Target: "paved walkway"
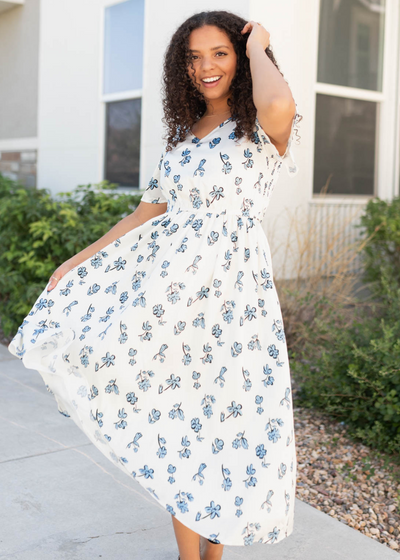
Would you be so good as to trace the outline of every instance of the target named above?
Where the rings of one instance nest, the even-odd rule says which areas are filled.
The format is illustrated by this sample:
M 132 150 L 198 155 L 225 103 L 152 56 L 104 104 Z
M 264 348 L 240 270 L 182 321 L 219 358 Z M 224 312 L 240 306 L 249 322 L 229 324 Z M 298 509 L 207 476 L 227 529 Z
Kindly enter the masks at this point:
M 98 557 L 107 560 L 177 560 L 178 553 L 170 515 L 134 480 L 118 469 L 94 446 L 72 421 L 59 413 L 53 396 L 48 393 L 38 372 L 26 369 L 20 360 L 11 355 L 5 346 L 0 344 L 0 558 L 14 560 L 93 560 Z M 400 560 L 399 554 L 296 498 L 294 532 L 286 539 L 273 545 L 254 544 L 248 547 L 225 546 L 223 560 L 307 560 Z

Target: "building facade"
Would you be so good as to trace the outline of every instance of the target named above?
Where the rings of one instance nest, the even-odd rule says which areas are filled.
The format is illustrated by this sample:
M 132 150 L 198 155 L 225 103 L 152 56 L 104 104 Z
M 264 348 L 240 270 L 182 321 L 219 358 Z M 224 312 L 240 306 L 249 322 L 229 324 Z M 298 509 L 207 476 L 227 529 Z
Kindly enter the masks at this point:
M 225 9 L 262 23 L 271 35 L 271 43 L 278 63 L 291 88 L 303 119 L 300 124 L 300 143 L 292 147 L 300 172 L 291 180 L 284 170 L 263 224 L 269 236 L 285 244 L 290 228 L 287 210 L 302 208 L 306 216 L 320 221 L 322 239 L 327 217 L 335 214 L 336 227 L 342 229 L 353 209 L 361 208 L 373 195 L 389 200 L 399 194 L 400 172 L 400 0 L 253 0 L 234 0 L 190 2 L 170 0 L 167 10 L 161 0 L 0 0 L 0 172 L 29 186 L 48 189 L 54 193 L 71 190 L 79 184 L 94 183 L 107 179 L 118 184 L 121 190 L 144 192 L 162 150 L 164 129 L 162 121 L 161 82 L 163 55 L 172 34 L 180 23 L 191 14 L 202 10 Z

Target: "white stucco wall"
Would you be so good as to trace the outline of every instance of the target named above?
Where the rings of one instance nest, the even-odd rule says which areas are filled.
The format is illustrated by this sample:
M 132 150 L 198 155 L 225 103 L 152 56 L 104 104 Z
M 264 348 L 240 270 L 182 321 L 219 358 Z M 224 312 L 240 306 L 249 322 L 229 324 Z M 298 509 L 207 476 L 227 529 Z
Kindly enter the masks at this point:
M 99 94 L 99 19 L 100 9 L 97 0 L 85 0 L 85 2 L 56 0 L 41 0 L 40 23 L 39 104 L 38 109 L 39 133 L 38 188 L 47 188 L 54 192 L 69 190 L 79 184 L 98 180 L 99 136 L 100 109 L 98 100 Z
M 312 168 L 309 157 L 312 152 L 311 142 L 313 141 L 314 85 L 316 64 L 318 19 L 318 0 L 307 0 L 307 10 L 304 9 L 305 0 L 285 0 L 279 3 L 272 0 L 250 0 L 249 18 L 261 23 L 270 33 L 270 40 L 276 60 L 290 87 L 299 112 L 304 117 L 299 126 L 300 141 L 292 145 L 292 151 L 299 169 L 295 177 L 289 178 L 285 167 L 281 170 L 281 175 L 272 197 L 269 208 L 263 221 L 263 226 L 269 240 L 273 257 L 274 269 L 278 271 L 286 254 L 285 247 L 290 240 L 290 216 L 297 211 L 300 214 L 306 212 L 312 193 Z M 291 275 L 290 266 L 286 268 L 288 275 Z
M 4 4 L 1 8 L 9 8 L 0 12 L 0 149 L 29 148 L 35 143 L 37 134 L 37 126 L 39 35 L 40 31 L 39 22 L 40 0 L 30 0 L 22 5 Z

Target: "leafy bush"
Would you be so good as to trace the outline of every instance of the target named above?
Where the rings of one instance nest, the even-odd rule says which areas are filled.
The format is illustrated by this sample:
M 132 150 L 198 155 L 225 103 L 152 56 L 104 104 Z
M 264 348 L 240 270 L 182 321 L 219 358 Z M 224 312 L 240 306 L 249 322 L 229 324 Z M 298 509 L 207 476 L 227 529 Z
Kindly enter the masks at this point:
M 396 197 L 390 202 L 385 201 L 378 198 L 371 199 L 367 205 L 365 213 L 361 218 L 361 226 L 371 238 L 364 252 L 365 267 L 367 279 L 377 283 L 378 291 L 382 277 L 400 286 L 400 197 Z
M 369 281 L 369 299 L 357 298 L 354 303 L 338 304 L 338 299 L 315 298 L 313 318 L 306 326 L 302 344 L 291 348 L 292 369 L 299 388 L 296 393 L 297 403 L 303 406 L 322 408 L 339 420 L 345 421 L 349 434 L 380 450 L 398 454 L 400 450 L 400 273 L 399 267 L 400 229 L 399 199 L 389 203 L 376 200 L 369 202 L 360 221 L 367 241 L 363 249 L 363 258 L 365 265 L 364 281 Z M 351 321 L 347 321 L 350 313 Z
M 292 367 L 299 386 L 296 396 L 299 405 L 321 408 L 339 420 L 345 421 L 349 434 L 380 450 L 395 453 L 400 451 L 400 323 L 398 319 L 398 310 L 400 306 L 400 289 L 396 292 L 386 294 L 384 305 L 379 306 L 371 304 L 366 305 L 362 311 L 355 312 L 352 324 L 342 329 L 338 325 L 336 320 L 331 323 L 326 321 L 326 308 L 324 322 L 315 321 L 309 339 L 302 349 L 292 354 Z M 332 308 L 332 316 L 338 314 L 337 308 Z
M 5 177 L 0 174 L 0 245 L 2 249 L 0 253 L 0 314 L 3 333 L 7 336 L 14 334 L 47 283 L 55 268 L 102 236 L 121 219 L 133 211 L 140 201 L 141 196 L 114 192 L 116 185 L 104 181 L 95 185 L 80 185 L 72 192 L 60 193 L 54 196 L 46 189 L 34 189 L 25 187 Z

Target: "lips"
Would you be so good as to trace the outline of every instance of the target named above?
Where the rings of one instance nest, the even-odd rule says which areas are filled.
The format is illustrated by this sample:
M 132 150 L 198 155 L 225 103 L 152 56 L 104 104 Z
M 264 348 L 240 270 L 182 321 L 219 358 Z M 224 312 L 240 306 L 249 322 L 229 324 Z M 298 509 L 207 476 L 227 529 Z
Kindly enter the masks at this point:
M 217 86 L 221 80 L 222 76 L 217 80 L 209 82 L 204 82 L 203 79 L 201 81 L 203 85 L 203 87 L 207 89 L 211 89 Z
M 217 76 L 206 76 L 203 78 L 201 79 L 204 80 L 208 80 L 212 78 L 216 78 L 220 79 L 222 77 L 217 75 L 219 74 L 215 75 Z M 215 81 L 217 81 L 216 79 Z

